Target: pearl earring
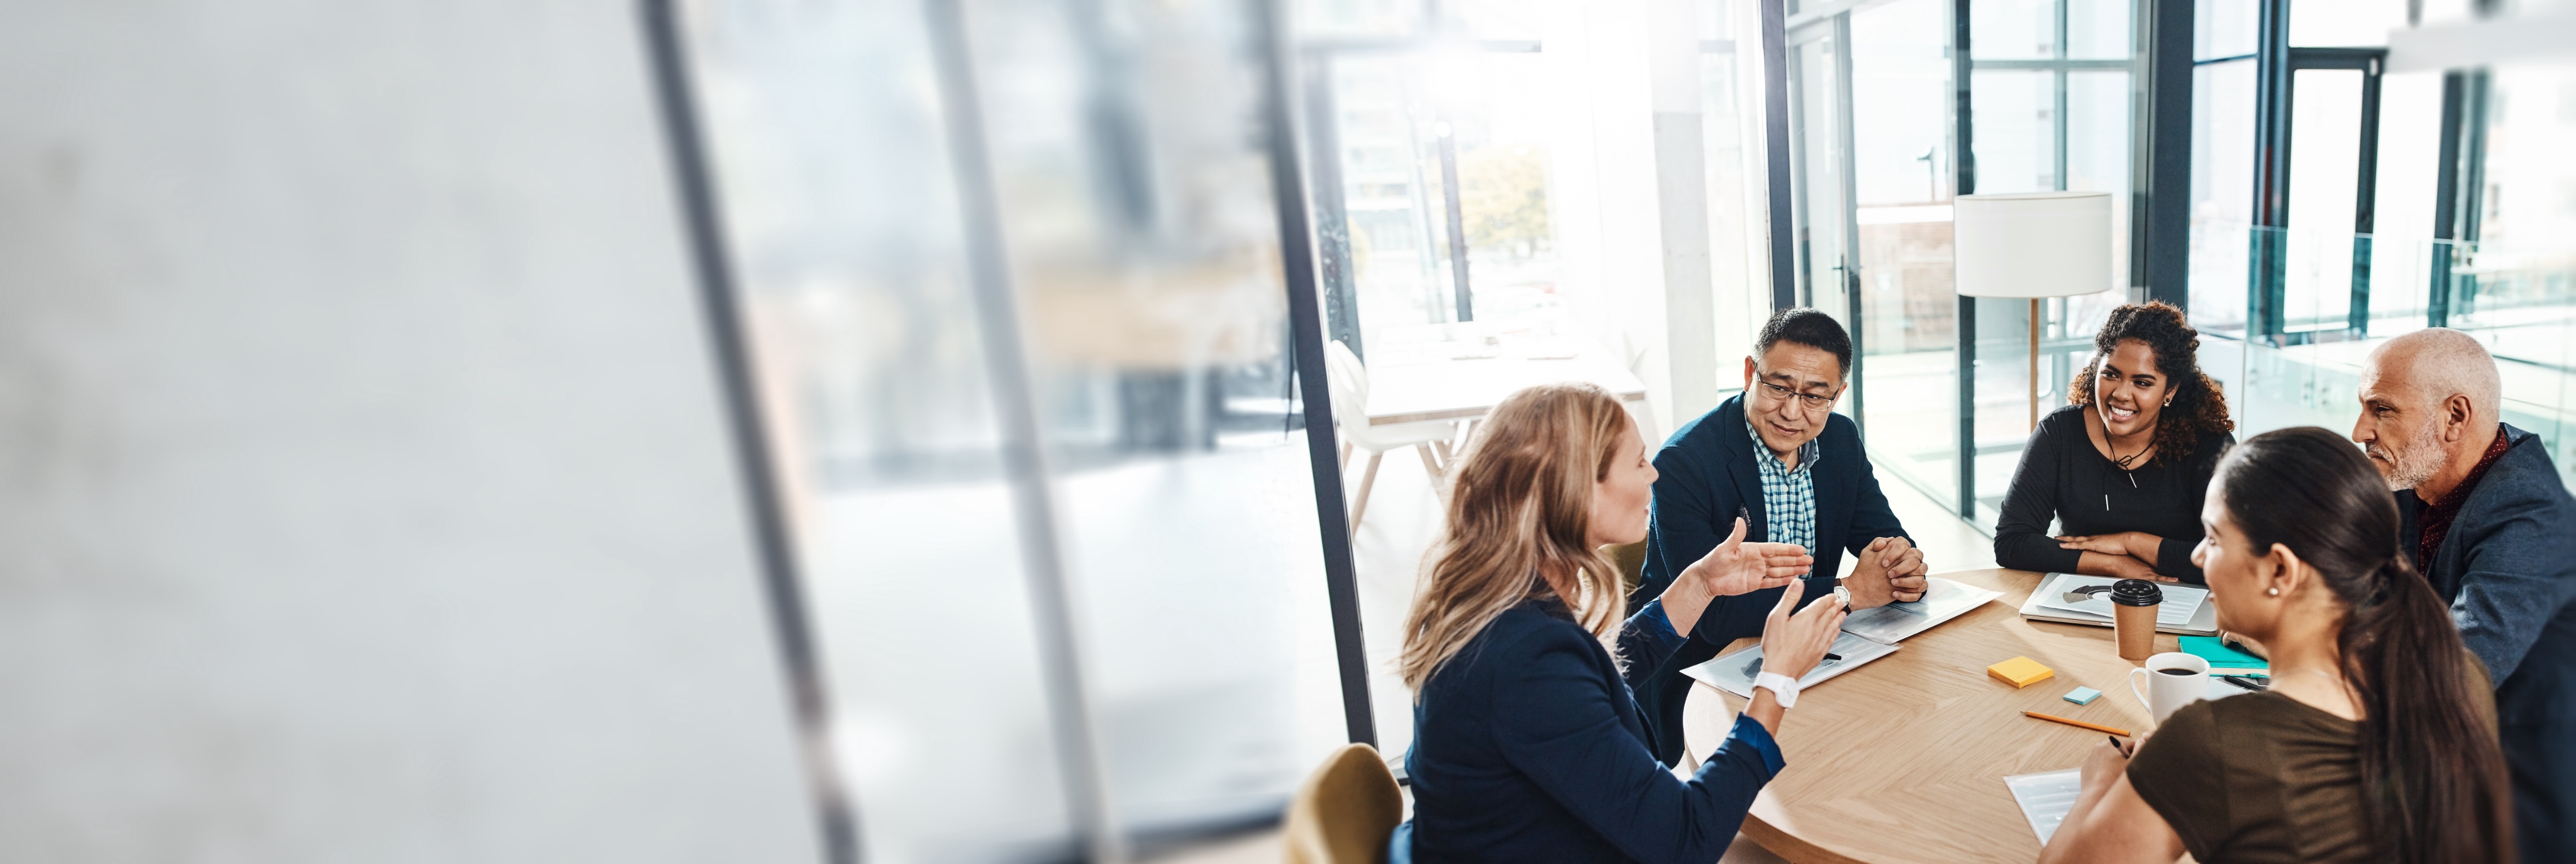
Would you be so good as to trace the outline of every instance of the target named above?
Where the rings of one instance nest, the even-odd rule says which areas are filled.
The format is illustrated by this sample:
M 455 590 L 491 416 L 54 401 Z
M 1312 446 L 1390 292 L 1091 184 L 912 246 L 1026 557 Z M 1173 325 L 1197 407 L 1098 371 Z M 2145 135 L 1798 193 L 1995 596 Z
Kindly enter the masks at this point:
M 2270 596 L 2278 596 L 2280 593 L 2279 588 L 2276 587 L 2267 589 L 2267 594 Z

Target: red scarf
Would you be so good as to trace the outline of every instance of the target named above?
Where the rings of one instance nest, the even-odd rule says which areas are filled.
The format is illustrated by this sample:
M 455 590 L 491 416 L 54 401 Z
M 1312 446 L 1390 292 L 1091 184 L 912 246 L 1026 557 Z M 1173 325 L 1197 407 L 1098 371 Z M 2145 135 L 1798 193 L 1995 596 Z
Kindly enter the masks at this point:
M 2420 535 L 2417 547 L 2418 571 L 2429 574 L 2433 557 L 2471 493 L 2487 471 L 2509 448 L 2503 428 L 2499 427 L 2495 437 L 2480 459 L 2460 484 L 2426 509 L 2420 517 Z

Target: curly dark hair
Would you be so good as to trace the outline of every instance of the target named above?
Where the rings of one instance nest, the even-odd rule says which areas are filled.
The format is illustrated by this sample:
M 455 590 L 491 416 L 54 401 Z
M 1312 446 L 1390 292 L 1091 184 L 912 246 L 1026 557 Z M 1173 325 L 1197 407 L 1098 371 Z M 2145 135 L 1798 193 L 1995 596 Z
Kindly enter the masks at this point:
M 2161 410 L 2153 435 L 2154 463 L 2173 464 L 2190 457 L 2201 435 L 2223 435 L 2235 429 L 2221 387 L 2197 367 L 2198 335 L 2180 309 L 2159 301 L 2125 304 L 2113 310 L 2095 338 L 2095 353 L 2069 384 L 2069 403 L 2088 407 L 2094 400 L 2094 382 L 2099 364 L 2122 340 L 2136 340 L 2145 344 L 2153 355 L 2158 370 L 2172 385 L 2172 402 Z

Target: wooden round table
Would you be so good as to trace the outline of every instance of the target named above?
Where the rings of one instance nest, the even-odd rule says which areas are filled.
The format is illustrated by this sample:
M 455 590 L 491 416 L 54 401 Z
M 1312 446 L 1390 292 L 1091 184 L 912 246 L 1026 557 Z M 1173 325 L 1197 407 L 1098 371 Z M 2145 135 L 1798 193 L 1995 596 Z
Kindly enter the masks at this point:
M 2044 574 L 1998 569 L 1936 574 L 1954 581 L 2004 592 L 1999 599 L 1900 643 L 1900 650 L 1805 690 L 1777 736 L 1787 767 L 1760 794 L 1741 830 L 1775 854 L 1796 862 L 2034 862 L 2041 845 L 2001 778 L 2021 774 L 2077 767 L 2106 734 L 2023 716 L 2025 709 L 2137 731 L 2153 725 L 2127 684 L 2128 671 L 2143 664 L 2119 658 L 2110 628 L 2028 621 L 2017 612 Z M 1686 735 L 1692 754 L 1712 753 L 1742 706 L 1730 693 L 1696 682 L 1685 706 Z M 2054 677 L 2017 689 L 1986 674 L 1987 665 L 2024 655 L 2056 671 Z M 2094 687 L 2104 695 L 2083 707 L 2060 698 L 2078 686 Z M 2157 651 L 2176 651 L 2176 636 L 2159 634 Z

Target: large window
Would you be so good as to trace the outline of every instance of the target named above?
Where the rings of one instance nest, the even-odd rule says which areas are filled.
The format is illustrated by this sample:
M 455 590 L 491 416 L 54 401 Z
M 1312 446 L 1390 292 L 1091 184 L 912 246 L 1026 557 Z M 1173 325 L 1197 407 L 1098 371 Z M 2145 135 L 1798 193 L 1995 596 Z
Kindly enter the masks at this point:
M 1508 97 L 1536 87 L 1540 58 L 1516 46 L 1511 50 L 1370 52 L 1335 58 L 1330 78 L 1342 200 L 1348 223 L 1353 285 L 1363 328 L 1393 339 L 1425 325 L 1471 320 L 1548 322 L 1558 314 L 1555 237 L 1550 225 L 1549 138 L 1545 125 Z
M 2128 273 L 2132 120 L 2132 5 L 2126 0 L 1979 0 L 1971 5 L 1971 42 L 1976 193 L 2004 193 L 2059 190 L 2112 192 L 2114 273 Z M 2066 384 L 2090 352 L 2092 335 L 2112 307 L 2130 298 L 2117 290 L 2038 303 L 2038 383 L 2029 380 L 2033 304 L 2024 301 L 1975 299 L 1974 377 L 1970 388 L 1974 438 L 1961 448 L 1972 455 L 1970 510 L 1977 525 L 1991 528 L 2036 414 L 2043 415 L 2066 402 Z
M 1552 177 L 1566 130 L 1564 104 L 1530 96 L 1546 92 L 1552 79 L 1542 19 L 1524 3 L 1463 3 L 1435 16 L 1401 4 L 1315 3 L 1299 7 L 1296 45 L 1305 77 L 1308 144 L 1313 163 L 1329 307 L 1337 313 L 1332 335 L 1364 357 L 1374 348 L 1403 352 L 1410 346 L 1502 331 L 1557 332 L 1571 314 L 1563 291 Z
M 1749 355 L 1759 327 L 1771 310 L 1766 156 L 1760 143 L 1764 128 L 1764 82 L 1760 64 L 1761 44 L 1756 3 L 1751 0 L 1697 0 L 1700 115 L 1707 203 L 1708 251 L 1714 321 L 1716 380 L 1721 391 L 1741 388 L 1740 358 Z
M 1898 0 L 1854 10 L 1823 4 L 1792 4 L 1785 33 L 1787 102 L 1789 254 L 1796 302 L 1829 313 L 1852 334 L 1856 351 L 1852 385 L 1835 409 L 1857 420 L 1880 468 L 1943 501 L 1957 496 L 1956 316 L 1951 277 L 1951 203 L 1957 187 L 1954 63 L 1949 56 L 1952 5 L 1944 0 Z
M 2115 194 L 2115 272 L 2126 272 L 2128 195 L 2131 182 L 2131 5 L 2125 0 L 1896 0 L 1857 8 L 1822 4 L 1810 15 L 1792 5 L 1787 40 L 1792 235 L 1798 301 L 1825 310 L 1850 327 L 1861 354 L 1856 385 L 1840 409 L 1858 417 L 1877 466 L 1963 514 L 1990 525 L 2030 427 L 2029 303 L 1959 300 L 1952 289 L 1951 203 L 1961 191 L 2103 190 Z M 2124 291 L 2043 303 L 2040 412 L 2063 402 L 2063 384 L 2089 349 L 2091 332 Z M 1973 168 L 1960 164 L 1957 119 L 1970 107 Z M 1969 63 L 1954 57 L 1952 33 L 1970 33 Z M 1973 343 L 1962 346 L 1961 310 L 1973 310 Z M 1966 66 L 1969 106 L 1959 105 L 1959 73 Z M 1967 386 L 1961 387 L 1962 351 L 1970 353 Z M 1963 4 L 1970 20 L 1954 20 Z
M 1584 369 L 1586 380 L 1623 379 L 1644 395 L 1628 402 L 1647 439 L 1656 441 L 1734 388 L 1755 327 L 1769 311 L 1759 41 L 1752 0 L 1705 0 L 1654 7 L 1653 15 L 1614 5 L 1483 0 L 1439 4 L 1314 0 L 1293 5 L 1292 30 L 1330 335 L 1355 350 L 1377 405 L 1393 404 L 1386 394 L 1509 384 L 1497 391 L 1572 377 L 1543 368 Z M 1414 454 L 1395 449 L 1372 469 L 1369 456 L 1354 453 L 1346 484 L 1368 501 L 1351 540 L 1378 744 L 1393 759 L 1411 743 L 1412 695 L 1395 674 L 1404 621 L 1428 553 L 1443 534 L 1441 493 Z M 1464 424 L 1424 447 L 1453 454 Z M 1401 410 L 1376 417 L 1393 425 L 1420 423 Z
M 2475 232 L 2464 232 L 2449 288 L 2447 325 L 2477 334 L 2499 359 L 2506 379 L 2506 421 L 2538 432 L 2551 442 L 2561 473 L 2576 487 L 2576 169 L 2566 155 L 2576 152 L 2576 58 L 2551 62 L 2502 63 L 2487 71 L 2481 140 L 2480 160 L 2468 180 L 2475 192 L 2470 211 Z
M 2360 363 L 2372 347 L 2391 336 L 2428 325 L 2460 328 L 2489 345 L 2506 379 L 2506 422 L 2539 432 L 2565 454 L 2576 333 L 2576 260 L 2566 240 L 2576 221 L 2563 154 L 2576 146 L 2576 112 L 2558 110 L 2576 78 L 2564 57 L 2451 68 L 2392 68 L 2391 36 L 2416 27 L 2464 27 L 2480 20 L 2469 4 L 2411 4 L 2394 0 L 2201 0 L 2197 25 L 2190 312 L 2205 334 L 2203 367 L 2227 387 L 2241 436 L 2288 425 L 2349 426 Z
M 1860 406 L 1874 445 L 1876 465 L 1944 502 L 1957 497 L 1956 298 L 1952 282 L 1950 205 L 1956 189 L 1955 135 L 1951 125 L 1955 65 L 1948 55 L 1950 4 L 1944 0 L 1899 0 L 1851 14 L 1852 171 L 1860 345 L 1863 355 Z
M 2243 332 L 2246 321 L 2250 226 L 2255 224 L 2258 64 L 2259 28 L 2255 0 L 2201 0 L 2195 16 L 2192 143 L 2190 310 L 2193 323 L 2205 333 Z

